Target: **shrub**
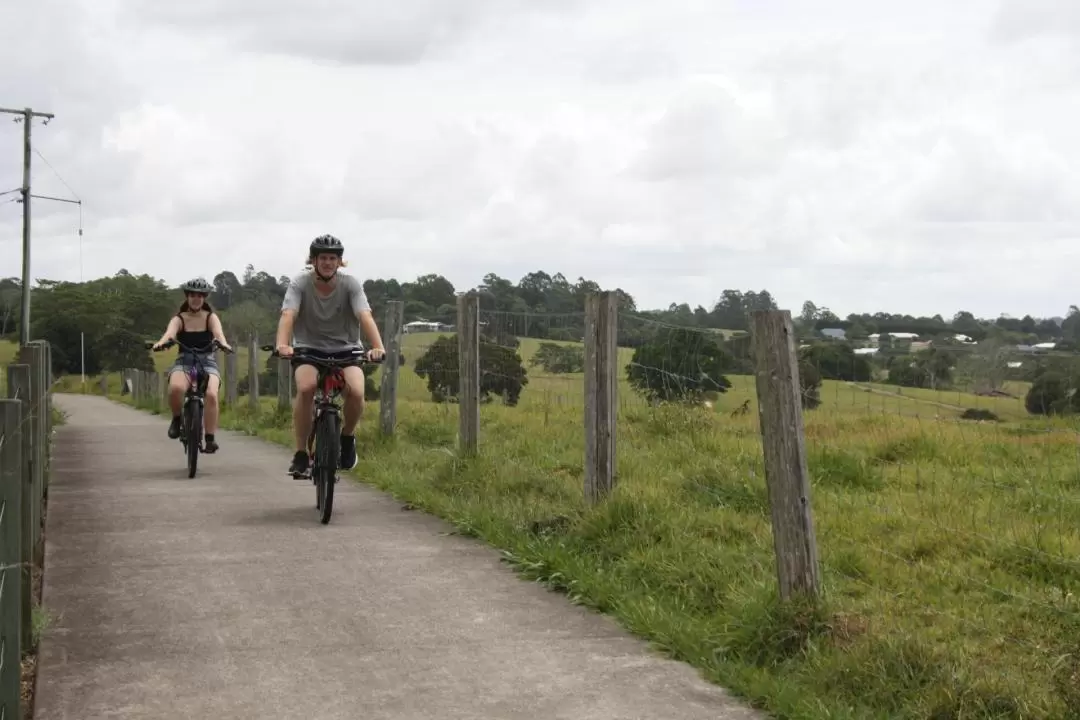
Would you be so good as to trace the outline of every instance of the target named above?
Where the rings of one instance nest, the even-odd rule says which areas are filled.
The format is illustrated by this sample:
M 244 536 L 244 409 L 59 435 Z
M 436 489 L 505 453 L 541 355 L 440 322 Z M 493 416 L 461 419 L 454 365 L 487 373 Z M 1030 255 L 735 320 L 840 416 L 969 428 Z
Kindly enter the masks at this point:
M 1025 407 L 1030 414 L 1051 415 L 1069 414 L 1080 410 L 1080 393 L 1076 392 L 1076 378 L 1055 370 L 1046 370 L 1036 376 L 1025 398 Z

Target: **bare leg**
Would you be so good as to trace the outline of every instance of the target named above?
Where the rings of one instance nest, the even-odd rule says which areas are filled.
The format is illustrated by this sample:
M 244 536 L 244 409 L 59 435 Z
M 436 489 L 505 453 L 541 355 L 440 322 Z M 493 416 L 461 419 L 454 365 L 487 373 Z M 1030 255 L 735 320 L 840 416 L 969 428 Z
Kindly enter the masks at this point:
M 344 436 L 350 436 L 354 434 L 359 421 L 363 414 L 365 403 L 365 378 L 362 368 L 355 366 L 343 368 L 343 372 L 346 382 L 346 386 L 342 428 L 340 433 Z
M 310 365 L 301 365 L 295 369 L 294 378 L 296 389 L 295 401 L 293 411 L 293 420 L 295 447 L 297 452 L 306 451 L 308 438 L 311 430 L 313 404 L 318 376 L 316 368 Z
M 188 386 L 186 375 L 183 371 L 173 371 L 169 377 L 169 387 L 168 396 L 170 409 L 174 418 L 181 415 L 184 396 Z
M 218 428 L 219 414 L 219 399 L 220 377 L 216 375 L 209 374 L 203 414 L 204 414 L 204 424 L 205 432 L 209 434 L 214 434 Z

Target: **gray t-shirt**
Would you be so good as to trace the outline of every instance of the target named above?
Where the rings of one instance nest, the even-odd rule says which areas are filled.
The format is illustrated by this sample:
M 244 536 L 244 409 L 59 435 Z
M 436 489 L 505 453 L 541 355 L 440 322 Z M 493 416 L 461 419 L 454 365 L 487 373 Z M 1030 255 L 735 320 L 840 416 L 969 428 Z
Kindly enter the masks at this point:
M 363 347 L 360 338 L 361 331 L 357 312 L 371 309 L 361 283 L 357 278 L 338 272 L 336 285 L 329 295 L 323 296 L 314 289 L 314 272 L 306 271 L 293 278 L 286 292 L 282 307 L 283 311 L 289 309 L 297 311 L 293 328 L 293 346 L 333 352 Z

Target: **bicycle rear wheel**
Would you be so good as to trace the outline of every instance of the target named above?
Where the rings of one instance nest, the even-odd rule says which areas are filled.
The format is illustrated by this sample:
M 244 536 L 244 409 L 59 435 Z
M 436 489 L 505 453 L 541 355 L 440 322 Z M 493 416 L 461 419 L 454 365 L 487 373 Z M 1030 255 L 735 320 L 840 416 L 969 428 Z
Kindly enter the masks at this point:
M 323 411 L 320 416 L 316 433 L 315 456 L 313 478 L 316 482 L 317 507 L 320 511 L 321 524 L 327 524 L 331 517 L 337 466 L 340 454 L 340 416 L 335 412 Z
M 202 438 L 202 416 L 200 403 L 194 402 L 188 402 L 185 407 L 186 442 L 188 477 L 193 478 L 196 473 Z

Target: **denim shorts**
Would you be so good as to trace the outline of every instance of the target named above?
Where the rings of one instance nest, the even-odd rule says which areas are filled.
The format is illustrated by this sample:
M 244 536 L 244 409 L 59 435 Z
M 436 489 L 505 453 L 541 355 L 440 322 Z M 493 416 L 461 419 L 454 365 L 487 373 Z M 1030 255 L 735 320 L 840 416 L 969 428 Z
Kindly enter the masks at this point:
M 169 368 L 168 373 L 170 376 L 175 372 L 185 372 L 194 365 L 193 358 L 190 353 L 182 353 L 177 358 L 174 364 Z M 212 353 L 199 353 L 199 357 L 202 363 L 203 368 L 208 375 L 212 375 L 220 377 L 220 372 L 217 364 L 215 355 Z

